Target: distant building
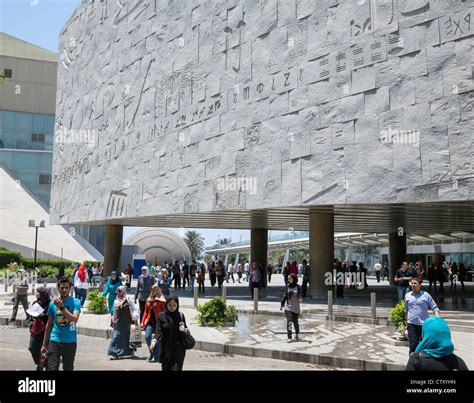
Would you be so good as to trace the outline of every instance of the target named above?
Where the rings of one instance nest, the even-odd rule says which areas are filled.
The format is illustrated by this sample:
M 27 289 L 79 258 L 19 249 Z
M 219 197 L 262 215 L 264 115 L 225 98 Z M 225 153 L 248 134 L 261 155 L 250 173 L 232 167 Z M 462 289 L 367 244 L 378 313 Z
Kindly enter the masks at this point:
M 57 65 L 58 54 L 6 34 L 0 32 L 0 167 L 23 188 L 28 190 L 29 194 L 44 211 L 49 214 L 55 121 Z M 100 253 L 98 257 L 103 253 L 103 227 L 74 226 L 74 232 L 91 242 Z M 24 222 L 26 226 L 33 212 L 17 210 L 17 213 L 25 213 L 25 217 L 14 219 L 17 224 Z M 6 210 L 6 219 L 11 220 L 10 210 Z M 5 234 L 0 240 L 8 241 L 9 234 Z

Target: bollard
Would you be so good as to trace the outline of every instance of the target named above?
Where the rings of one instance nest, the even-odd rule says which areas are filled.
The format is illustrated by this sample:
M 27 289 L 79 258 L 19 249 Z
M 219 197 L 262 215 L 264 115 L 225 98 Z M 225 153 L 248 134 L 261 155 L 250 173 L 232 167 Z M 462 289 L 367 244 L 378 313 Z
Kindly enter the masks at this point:
M 47 289 L 47 284 L 46 280 L 43 284 L 43 288 L 46 289 Z
M 226 302 L 226 288 L 224 285 L 222 288 L 222 298 L 224 302 L 225 304 Z
M 333 320 L 333 292 L 332 290 L 328 290 L 328 315 L 329 319 Z
M 371 317 L 374 321 L 376 318 L 376 294 L 375 292 L 371 292 L 370 296 L 371 302 Z
M 198 305 L 198 287 L 194 287 L 193 291 L 194 293 L 194 307 L 196 308 Z
M 7 292 L 8 292 L 8 270 L 5 270 L 4 287 L 4 291 Z
M 253 291 L 254 289 L 254 311 L 257 312 L 258 310 L 258 288 L 254 288 Z

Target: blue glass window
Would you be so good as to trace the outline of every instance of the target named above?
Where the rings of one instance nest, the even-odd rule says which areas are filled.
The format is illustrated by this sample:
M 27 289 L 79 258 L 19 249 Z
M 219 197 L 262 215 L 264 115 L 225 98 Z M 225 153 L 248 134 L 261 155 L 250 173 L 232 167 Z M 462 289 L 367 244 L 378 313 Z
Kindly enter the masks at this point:
M 46 153 L 41 153 L 40 156 L 39 161 L 39 165 L 38 167 L 40 172 L 47 173 L 51 173 L 52 171 L 52 154 Z
M 39 154 L 35 153 L 31 153 L 15 152 L 14 155 L 14 161 L 13 170 L 21 172 L 31 172 L 36 173 L 38 170 L 38 160 Z M 36 179 L 35 182 L 36 184 Z
M 47 134 L 53 135 L 54 133 L 55 117 L 52 115 L 45 115 L 46 123 L 45 129 Z
M 3 124 L 2 122 L 3 129 L 16 129 L 15 116 L 15 112 L 3 111 Z
M 35 132 L 41 133 L 45 133 L 45 115 L 36 114 L 32 114 L 32 131 Z
M 11 171 L 13 167 L 13 151 L 0 151 L 0 164 L 6 168 Z
M 17 112 L 17 126 L 18 130 L 20 130 L 24 131 L 31 132 L 32 127 L 31 126 L 31 114 L 29 113 L 23 113 Z

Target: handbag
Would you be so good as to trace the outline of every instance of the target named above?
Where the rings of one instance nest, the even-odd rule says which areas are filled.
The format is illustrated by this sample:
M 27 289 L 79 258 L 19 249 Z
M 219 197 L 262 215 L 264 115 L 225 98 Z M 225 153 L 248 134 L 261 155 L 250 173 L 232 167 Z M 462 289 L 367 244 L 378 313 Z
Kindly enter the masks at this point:
M 32 337 L 34 337 L 40 334 L 45 331 L 45 326 L 44 322 L 40 319 L 36 319 L 30 323 L 29 328 L 30 333 Z
M 142 332 L 139 326 L 132 325 L 131 327 L 130 336 L 130 347 L 133 348 L 138 348 L 142 346 Z
M 182 339 L 183 345 L 186 350 L 193 349 L 195 345 L 195 340 L 188 328 L 188 330 L 185 332 L 181 332 L 182 334 Z M 182 313 L 181 312 L 181 317 L 184 323 L 184 317 Z
M 182 332 L 182 334 L 183 344 L 186 350 L 193 349 L 195 345 L 195 340 L 193 336 L 191 334 L 189 330 L 188 329 L 186 333 Z

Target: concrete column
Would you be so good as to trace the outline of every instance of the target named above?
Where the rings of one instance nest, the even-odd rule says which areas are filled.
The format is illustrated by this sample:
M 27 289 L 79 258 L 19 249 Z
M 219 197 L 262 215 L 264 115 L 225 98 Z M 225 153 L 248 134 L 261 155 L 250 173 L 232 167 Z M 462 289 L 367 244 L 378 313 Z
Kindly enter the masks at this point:
M 250 247 L 250 262 L 254 260 L 257 264 L 261 263 L 265 269 L 267 265 L 268 241 L 268 230 L 263 228 L 251 228 Z
M 319 296 L 324 298 L 327 294 L 327 290 L 333 288 L 325 285 L 326 274 L 328 271 L 333 279 L 334 251 L 334 212 L 320 212 L 316 210 L 310 210 L 309 215 L 309 260 L 310 270 L 309 293 L 312 297 Z
M 389 277 L 390 285 L 395 285 L 394 279 L 396 271 L 400 268 L 403 261 L 406 261 L 407 257 L 407 252 L 406 235 L 405 231 L 401 236 L 398 232 L 389 233 Z
M 111 276 L 110 275 L 112 271 L 119 269 L 119 264 L 120 260 L 123 237 L 123 226 L 117 225 L 106 225 L 105 228 L 104 251 L 104 270 L 103 277 Z

